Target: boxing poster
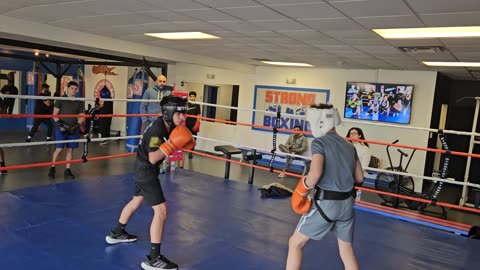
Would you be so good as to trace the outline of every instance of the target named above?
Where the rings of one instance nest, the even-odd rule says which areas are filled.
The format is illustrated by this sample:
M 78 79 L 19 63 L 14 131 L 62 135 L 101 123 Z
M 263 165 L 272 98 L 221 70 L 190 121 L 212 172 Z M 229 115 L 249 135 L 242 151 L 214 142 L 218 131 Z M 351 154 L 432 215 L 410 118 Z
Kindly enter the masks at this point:
M 307 108 L 312 104 L 325 103 L 329 103 L 330 90 L 322 89 L 298 88 L 273 86 L 255 85 L 254 110 L 251 124 L 270 127 L 275 127 L 277 120 L 277 112 L 280 112 L 280 120 L 278 128 L 288 129 L 292 129 L 297 125 L 301 126 L 304 131 L 310 131 L 309 123 L 305 119 L 305 113 Z M 252 129 L 266 131 L 268 130 L 252 127 Z

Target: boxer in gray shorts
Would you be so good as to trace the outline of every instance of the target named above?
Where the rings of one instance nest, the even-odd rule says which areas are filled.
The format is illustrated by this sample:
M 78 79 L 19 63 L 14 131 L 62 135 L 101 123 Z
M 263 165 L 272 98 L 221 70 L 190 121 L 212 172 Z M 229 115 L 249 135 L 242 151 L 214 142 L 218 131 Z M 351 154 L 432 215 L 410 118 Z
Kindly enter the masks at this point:
M 295 231 L 289 240 L 289 248 L 286 266 L 286 270 L 296 270 L 301 268 L 303 248 L 310 239 L 317 240 L 323 239 L 327 233 L 331 231 L 337 236 L 340 255 L 346 269 L 351 270 L 360 269 L 353 249 L 354 219 L 354 212 L 353 208 L 354 200 L 351 195 L 354 185 L 363 183 L 364 179 L 363 170 L 353 145 L 337 134 L 335 129 L 341 122 L 338 112 L 332 105 L 320 104 L 311 106 L 307 111 L 307 119 L 310 123 L 312 132 L 315 137 L 311 145 L 312 158 L 310 170 L 303 183 L 304 187 L 316 190 L 314 199 L 309 211 L 302 216 Z

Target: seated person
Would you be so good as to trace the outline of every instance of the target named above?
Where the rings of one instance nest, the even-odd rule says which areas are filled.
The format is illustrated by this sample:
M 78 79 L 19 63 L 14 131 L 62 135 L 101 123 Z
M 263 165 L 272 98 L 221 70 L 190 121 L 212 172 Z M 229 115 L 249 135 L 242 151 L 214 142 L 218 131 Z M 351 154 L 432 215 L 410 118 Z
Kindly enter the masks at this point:
M 279 148 L 282 152 L 294 154 L 301 155 L 307 150 L 308 145 L 308 141 L 306 137 L 302 134 L 300 133 L 294 133 L 288 137 L 287 141 L 285 144 L 281 144 L 280 143 Z M 294 157 L 290 156 L 290 155 L 286 157 L 286 164 L 284 169 L 283 170 L 284 172 L 287 171 L 292 162 L 294 158 Z M 294 128 L 294 131 L 298 132 L 303 130 L 300 126 L 296 125 Z M 281 173 L 278 177 L 282 178 L 286 177 L 285 173 Z

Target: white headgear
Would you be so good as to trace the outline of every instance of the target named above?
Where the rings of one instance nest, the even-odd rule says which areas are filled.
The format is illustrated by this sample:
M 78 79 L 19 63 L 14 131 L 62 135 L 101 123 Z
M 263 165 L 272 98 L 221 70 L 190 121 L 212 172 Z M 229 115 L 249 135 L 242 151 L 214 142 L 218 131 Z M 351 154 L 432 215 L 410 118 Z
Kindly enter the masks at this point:
M 322 137 L 330 130 L 341 124 L 341 119 L 338 110 L 333 107 L 328 109 L 310 108 L 307 109 L 306 116 L 307 121 L 309 121 L 311 130 L 314 137 Z

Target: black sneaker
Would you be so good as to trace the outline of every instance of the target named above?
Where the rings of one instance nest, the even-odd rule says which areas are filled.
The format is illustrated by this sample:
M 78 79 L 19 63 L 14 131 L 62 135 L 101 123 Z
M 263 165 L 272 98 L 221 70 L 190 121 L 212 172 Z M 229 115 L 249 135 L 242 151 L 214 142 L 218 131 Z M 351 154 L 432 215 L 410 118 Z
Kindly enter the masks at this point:
M 55 179 L 55 175 L 56 171 L 55 172 L 55 167 L 50 167 L 48 175 L 49 180 L 50 179 Z
M 121 233 L 117 234 L 112 231 L 111 230 L 108 236 L 106 236 L 106 241 L 109 245 L 110 244 L 127 243 L 134 242 L 138 239 L 138 237 L 130 234 L 125 231 L 124 231 Z
M 9 172 L 7 170 L 0 170 L 0 175 L 5 175 Z M 4 162 L 0 162 L 0 167 L 6 167 L 6 166 Z
M 188 158 L 191 159 L 193 158 L 193 154 L 191 153 L 189 153 Z
M 162 255 L 157 256 L 156 258 L 152 259 L 147 255 L 147 258 L 142 262 L 141 267 L 146 270 L 157 270 L 162 269 L 167 270 L 174 270 L 178 269 L 178 265 L 170 261 L 165 257 Z
M 26 140 L 26 142 L 31 142 L 32 138 L 33 137 L 28 136 Z
M 52 138 L 50 137 L 48 137 L 47 136 L 46 141 L 52 141 Z
M 67 178 L 74 179 L 75 177 L 72 173 L 70 169 L 66 169 L 64 172 L 64 178 Z

